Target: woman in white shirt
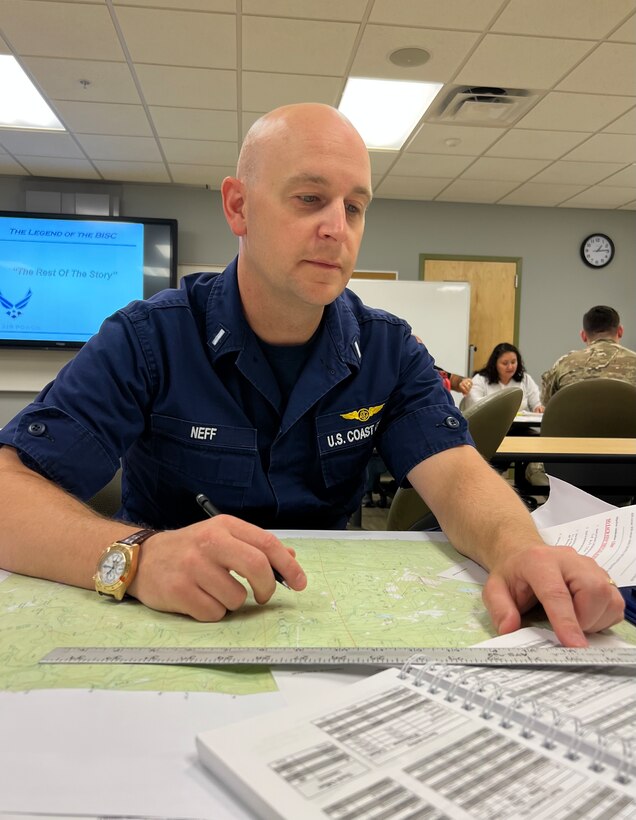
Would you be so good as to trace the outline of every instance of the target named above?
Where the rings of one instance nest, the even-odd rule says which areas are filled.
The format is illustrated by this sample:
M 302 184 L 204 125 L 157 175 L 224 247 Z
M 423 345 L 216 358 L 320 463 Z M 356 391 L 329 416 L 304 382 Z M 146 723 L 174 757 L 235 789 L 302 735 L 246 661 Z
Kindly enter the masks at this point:
M 543 412 L 544 408 L 540 401 L 540 393 L 539 388 L 530 375 L 526 373 L 520 352 L 514 345 L 507 343 L 499 343 L 493 350 L 485 367 L 478 371 L 473 378 L 472 388 L 462 401 L 462 408 L 464 409 L 474 404 L 484 397 L 508 388 L 519 387 L 523 390 L 523 398 L 520 411 Z

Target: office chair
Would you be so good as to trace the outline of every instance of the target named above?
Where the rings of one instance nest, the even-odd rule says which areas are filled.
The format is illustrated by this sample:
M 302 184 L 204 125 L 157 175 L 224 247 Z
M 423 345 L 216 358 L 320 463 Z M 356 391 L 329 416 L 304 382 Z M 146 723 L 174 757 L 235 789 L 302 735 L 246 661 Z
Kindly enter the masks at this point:
M 507 433 L 522 403 L 523 393 L 522 388 L 510 388 L 485 398 L 467 409 L 464 413 L 469 429 L 479 453 L 487 460 L 493 456 Z M 387 520 L 387 530 L 423 530 L 437 527 L 437 522 L 432 512 L 414 489 L 398 488 L 391 505 Z
M 541 436 L 586 437 L 607 437 L 630 438 L 636 437 L 636 386 L 619 380 L 601 377 L 587 379 L 560 389 L 548 402 L 542 419 Z M 573 463 L 548 463 L 544 464 L 546 472 L 600 497 L 622 502 L 633 497 L 636 492 L 636 469 L 633 464 Z
M 115 516 L 121 505 L 121 468 L 119 468 L 108 484 L 107 484 L 90 499 L 86 503 L 101 515 L 111 518 Z

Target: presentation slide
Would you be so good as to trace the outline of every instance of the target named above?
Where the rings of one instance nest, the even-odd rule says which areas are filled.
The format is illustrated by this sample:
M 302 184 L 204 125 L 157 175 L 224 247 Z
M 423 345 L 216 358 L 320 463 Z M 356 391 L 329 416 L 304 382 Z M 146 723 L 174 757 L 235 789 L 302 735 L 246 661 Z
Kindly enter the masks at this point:
M 9 340 L 40 340 L 85 342 L 97 331 L 104 318 L 135 299 L 143 298 L 143 273 L 144 225 L 134 223 L 14 217 L 2 217 L 0 221 L 0 337 Z

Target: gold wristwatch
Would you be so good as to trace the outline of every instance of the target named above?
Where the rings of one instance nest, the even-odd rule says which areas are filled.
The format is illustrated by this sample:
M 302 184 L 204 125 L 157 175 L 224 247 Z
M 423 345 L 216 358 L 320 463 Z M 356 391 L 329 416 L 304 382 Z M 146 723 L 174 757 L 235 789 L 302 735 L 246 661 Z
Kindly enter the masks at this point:
M 121 601 L 134 578 L 137 570 L 139 549 L 142 543 L 158 531 L 151 529 L 143 529 L 113 543 L 105 550 L 99 559 L 94 577 L 95 589 L 99 594 L 113 596 L 117 601 Z

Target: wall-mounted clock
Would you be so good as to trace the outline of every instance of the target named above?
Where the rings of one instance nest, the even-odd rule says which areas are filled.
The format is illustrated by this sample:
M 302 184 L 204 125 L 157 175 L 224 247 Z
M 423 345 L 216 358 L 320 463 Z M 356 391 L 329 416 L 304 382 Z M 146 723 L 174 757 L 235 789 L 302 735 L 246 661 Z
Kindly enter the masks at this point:
M 581 244 L 580 251 L 583 261 L 589 266 L 595 268 L 600 268 L 604 267 L 610 263 L 614 257 L 615 249 L 614 243 L 607 235 L 600 233 L 596 233 L 585 238 Z

